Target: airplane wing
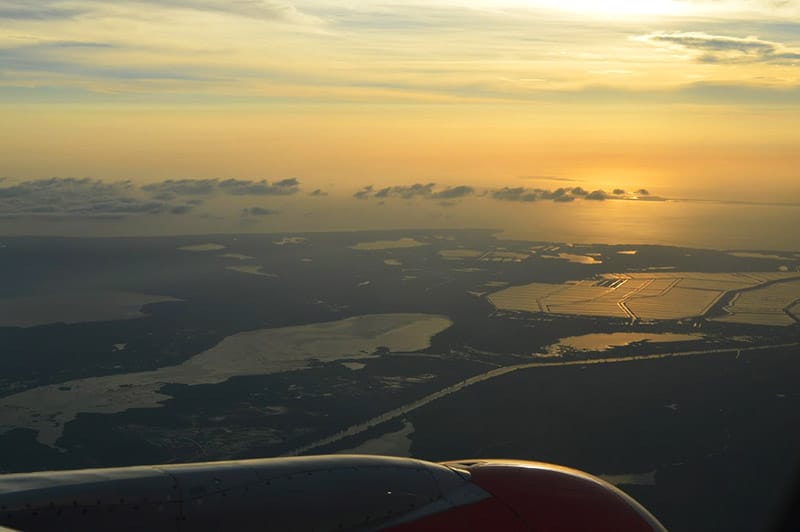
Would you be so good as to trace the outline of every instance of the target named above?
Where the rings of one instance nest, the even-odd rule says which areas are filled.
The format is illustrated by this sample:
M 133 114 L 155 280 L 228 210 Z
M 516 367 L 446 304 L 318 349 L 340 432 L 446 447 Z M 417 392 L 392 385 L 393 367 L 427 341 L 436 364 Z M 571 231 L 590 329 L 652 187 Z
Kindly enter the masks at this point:
M 384 530 L 402 532 L 462 530 L 637 532 L 666 531 L 651 514 L 629 496 L 604 481 L 575 470 L 534 462 L 482 460 L 438 464 L 405 458 L 337 455 L 306 457 L 5 475 L 0 477 L 0 526 L 21 532 L 162 531 L 293 531 Z

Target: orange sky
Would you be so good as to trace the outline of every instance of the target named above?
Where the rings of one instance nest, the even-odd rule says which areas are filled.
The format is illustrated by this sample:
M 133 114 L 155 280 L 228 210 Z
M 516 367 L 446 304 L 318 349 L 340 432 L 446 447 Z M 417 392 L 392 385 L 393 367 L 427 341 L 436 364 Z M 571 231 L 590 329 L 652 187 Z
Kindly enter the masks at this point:
M 388 187 L 434 182 L 440 187 L 467 186 L 480 198 L 505 187 L 554 189 L 567 183 L 592 190 L 648 188 L 661 197 L 786 203 L 800 196 L 800 31 L 800 7 L 766 0 L 655 0 L 651 2 L 563 0 L 457 0 L 332 2 L 328 0 L 52 0 L 7 6 L 0 0 L 0 179 L 0 189 L 33 183 L 27 187 L 5 190 L 5 198 L 38 191 L 24 201 L 0 200 L 6 232 L 14 232 L 13 219 L 107 209 L 109 204 L 35 208 L 42 197 L 59 197 L 54 188 L 67 187 L 77 198 L 87 184 L 33 182 L 52 177 L 87 177 L 102 183 L 132 180 L 138 200 L 174 202 L 142 208 L 183 210 L 201 227 L 201 216 L 226 216 L 209 202 L 181 203 L 143 195 L 142 185 L 169 179 L 297 180 L 303 185 L 291 192 L 350 201 L 363 186 Z M 250 197 L 250 206 L 278 207 L 289 197 Z
M 701 107 L 694 105 L 617 105 L 598 108 L 592 105 L 476 104 L 453 105 L 409 104 L 390 106 L 336 105 L 184 108 L 99 106 L 23 106 L 5 110 L 0 151 L 5 176 L 82 176 L 148 181 L 180 177 L 299 178 L 311 187 L 349 193 L 365 184 L 388 185 L 429 180 L 448 184 L 507 185 L 529 176 L 550 176 L 577 179 L 605 188 L 645 186 L 669 192 L 671 196 L 702 197 L 703 190 L 725 187 L 728 198 L 742 197 L 775 200 L 793 192 L 800 195 L 800 153 L 796 116 L 782 108 Z

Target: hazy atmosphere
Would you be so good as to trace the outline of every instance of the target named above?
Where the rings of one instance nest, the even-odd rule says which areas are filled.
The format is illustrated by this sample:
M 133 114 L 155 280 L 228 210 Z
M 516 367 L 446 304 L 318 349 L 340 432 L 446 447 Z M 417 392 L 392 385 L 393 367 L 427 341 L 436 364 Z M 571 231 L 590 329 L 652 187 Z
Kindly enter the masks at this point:
M 769 0 L 295 0 L 0 0 L 0 279 L 0 528 L 34 532 L 20 524 L 41 510 L 7 486 L 27 485 L 27 472 L 271 458 L 282 467 L 292 456 L 348 454 L 385 455 L 441 462 L 493 458 L 551 463 L 595 474 L 592 486 L 618 487 L 638 501 L 672 532 L 752 532 L 782 521 L 800 454 L 800 2 Z M 381 488 L 354 506 L 360 529 L 382 529 L 439 512 L 478 493 L 480 479 L 446 469 L 473 490 L 439 499 Z M 181 512 L 217 511 L 248 506 L 264 486 L 224 485 L 226 472 L 199 489 L 178 486 Z M 38 476 L 46 500 L 75 500 L 67 516 L 112 516 L 94 496 L 54 497 Z M 302 489 L 274 484 L 267 499 L 288 513 Z M 163 506 L 144 496 L 141 512 L 114 515 L 163 516 Z M 138 501 L 111 490 L 115 512 Z M 350 465 L 335 491 L 355 486 Z M 303 499 L 305 506 L 339 501 L 324 495 Z M 558 509 L 537 495 L 528 508 Z M 363 509 L 386 499 L 388 514 Z M 317 515 L 304 506 L 290 521 Z M 45 503 L 40 515 L 63 514 Z M 285 473 L 292 482 L 312 477 Z
M 756 218 L 750 204 L 768 204 L 768 230 L 752 235 L 740 234 L 728 244 L 717 235 L 693 235 L 675 227 L 670 234 L 653 234 L 638 226 L 633 240 L 740 247 L 767 240 L 771 247 L 784 247 L 770 234 L 800 219 L 800 162 L 799 9 L 795 2 L 661 0 L 653 2 L 516 1 L 346 2 L 260 0 L 140 1 L 49 0 L 36 2 L 0 1 L 0 110 L 0 195 L 3 233 L 116 235 L 374 228 L 486 226 L 519 230 L 527 216 L 538 226 L 558 218 L 568 240 L 619 242 L 620 226 L 612 221 L 622 209 L 658 225 L 687 219 L 695 228 L 711 219 Z M 670 200 L 671 205 L 599 208 L 582 200 L 591 198 Z M 531 200 L 561 199 L 558 209 Z M 514 199 L 525 206 L 497 202 Z

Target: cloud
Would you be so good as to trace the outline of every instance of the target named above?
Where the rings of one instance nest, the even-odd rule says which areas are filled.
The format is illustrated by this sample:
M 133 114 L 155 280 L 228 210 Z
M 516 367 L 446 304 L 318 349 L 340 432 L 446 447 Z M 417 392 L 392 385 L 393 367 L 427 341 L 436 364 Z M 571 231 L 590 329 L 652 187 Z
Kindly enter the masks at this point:
M 109 195 L 118 191 L 131 189 L 132 185 L 130 181 L 123 181 L 115 183 L 106 183 L 100 180 L 94 180 L 87 178 L 50 178 L 45 179 L 26 181 L 5 187 L 0 188 L 0 198 L 23 198 L 38 194 L 46 195 L 51 194 L 59 194 L 63 197 L 71 197 L 81 194 L 88 194 L 92 196 L 100 196 Z
M 635 193 L 638 197 L 627 194 L 623 189 L 614 189 L 613 194 L 609 194 L 603 190 L 599 189 L 589 192 L 581 187 L 567 188 L 560 188 L 553 190 L 549 190 L 536 188 L 532 189 L 521 187 L 507 187 L 489 191 L 489 196 L 495 200 L 515 202 L 532 202 L 549 200 L 558 203 L 570 203 L 580 199 L 591 201 L 603 201 L 608 199 L 619 200 L 631 200 L 635 199 L 657 201 L 667 201 L 664 197 L 650 196 L 648 191 L 641 189 Z
M 99 180 L 70 178 L 52 178 L 27 181 L 7 186 L 0 187 L 0 211 L 4 217 L 19 217 L 28 216 L 51 217 L 124 217 L 134 215 L 162 213 L 172 207 L 164 202 L 133 197 L 129 193 L 135 188 L 128 180 L 109 184 Z
M 205 215 L 198 211 L 199 206 L 208 204 L 213 208 L 216 202 L 230 204 L 229 195 L 240 196 L 243 201 L 264 195 L 284 195 L 296 193 L 301 183 L 293 178 L 273 182 L 232 179 L 191 179 L 167 180 L 142 186 L 126 181 L 113 182 L 87 178 L 55 178 L 21 181 L 0 178 L 0 219 L 73 220 L 77 219 L 112 220 L 149 216 L 168 216 Z M 667 201 L 641 188 L 634 193 L 620 193 L 623 189 L 614 189 L 612 194 L 598 188 L 590 192 L 580 187 L 563 187 L 552 190 L 539 188 L 509 187 L 479 191 L 468 185 L 438 186 L 433 183 L 414 183 L 380 188 L 365 186 L 352 196 L 381 205 L 395 201 L 415 201 L 427 203 L 443 208 L 456 207 L 465 197 L 483 201 L 490 200 L 524 203 L 547 201 L 559 203 L 612 200 Z M 242 209 L 240 204 L 232 212 L 228 204 L 228 216 L 237 218 L 244 224 L 262 223 L 268 217 L 281 214 L 280 210 L 263 206 L 253 206 Z M 310 195 L 325 197 L 324 192 L 315 190 Z M 281 201 L 276 197 L 272 201 Z
M 376 198 L 384 198 L 388 197 L 391 192 L 392 188 L 389 187 L 381 189 L 373 195 Z
M 390 186 L 375 190 L 373 186 L 365 186 L 354 194 L 355 199 L 366 199 L 373 198 L 383 200 L 391 198 L 397 198 L 407 200 L 417 199 L 436 200 L 453 200 L 462 199 L 475 194 L 475 188 L 465 185 L 452 186 L 441 189 L 437 189 L 437 185 L 432 182 L 428 183 L 418 183 L 407 185 Z
M 265 180 L 258 181 L 231 179 L 224 180 L 214 179 L 191 179 L 167 180 L 142 186 L 142 190 L 152 195 L 156 199 L 169 200 L 179 196 L 204 196 L 219 193 L 241 196 L 252 195 L 256 196 L 271 195 L 291 195 L 299 192 L 300 183 L 295 177 L 271 183 Z
M 571 189 L 563 188 L 559 188 L 553 191 L 543 190 L 536 189 L 541 199 L 549 200 L 562 201 L 569 201 L 565 199 L 570 197 Z
M 491 197 L 496 200 L 518 202 L 534 202 L 540 200 L 548 200 L 563 203 L 573 202 L 578 197 L 586 196 L 588 193 L 580 187 L 570 188 L 560 188 L 553 190 L 539 189 L 541 188 L 530 189 L 523 187 L 506 187 L 498 190 L 491 191 Z
M 537 190 L 530 190 L 523 187 L 517 187 L 513 188 L 505 187 L 505 188 L 494 191 L 490 194 L 493 199 L 504 201 L 527 202 L 533 202 L 538 200 L 538 194 Z
M 230 179 L 219 182 L 218 186 L 220 190 L 228 194 L 235 195 L 291 195 L 299 192 L 299 180 L 291 178 L 276 182 L 271 184 L 266 180 L 256 181 Z
M 85 10 L 64 6 L 64 2 L 44 0 L 0 0 L 0 19 L 23 20 L 53 20 L 58 19 L 71 18 L 85 12 Z
M 619 46 L 630 32 L 628 21 L 584 20 L 587 25 L 568 24 L 553 12 L 532 6 L 518 9 L 467 9 L 452 2 L 333 3 L 295 0 L 0 0 L 0 16 L 22 19 L 52 19 L 84 13 L 78 20 L 9 28 L 2 46 L 17 42 L 18 36 L 54 40 L 53 49 L 21 50 L 16 45 L 1 52 L 5 85 L 0 91 L 0 98 L 14 102 L 49 99 L 103 101 L 158 101 L 231 102 L 310 101 L 437 101 L 510 100 L 596 103 L 599 98 L 622 102 L 692 99 L 690 93 L 680 93 L 678 83 L 664 83 L 663 76 L 647 74 L 662 67 L 645 54 Z M 763 21 L 732 26 L 763 35 L 763 40 L 729 36 L 723 47 L 709 34 L 691 41 L 686 33 L 655 33 L 639 37 L 655 45 L 696 50 L 689 55 L 720 61 L 720 47 L 728 51 L 733 43 L 759 58 L 753 47 L 760 47 L 771 60 L 793 61 L 795 51 L 782 48 L 778 43 L 794 46 L 791 30 L 782 29 L 794 20 L 786 17 L 780 26 Z M 303 28 L 278 28 L 258 21 L 288 22 L 313 19 L 324 26 L 306 28 L 314 34 L 307 40 L 294 32 Z M 595 74 L 598 60 L 606 71 L 631 70 L 650 80 L 643 84 Z M 69 39 L 107 41 L 114 49 L 70 49 Z M 767 88 L 773 83 L 735 76 L 745 86 Z M 442 44 L 441 54 L 425 55 L 431 41 Z M 520 61 L 498 61 L 492 50 L 500 50 Z M 709 20 L 697 19 L 709 33 L 726 33 L 734 30 L 712 30 Z M 353 67 L 341 69 L 320 68 L 326 61 Z M 350 46 L 350 38 L 371 43 L 367 48 Z M 708 76 L 709 81 L 729 80 L 730 76 Z M 713 54 L 687 47 L 713 47 Z M 542 30 L 531 39 L 532 23 Z M 205 24 L 215 28 L 213 35 L 203 30 Z M 163 36 L 142 41 L 142 34 Z M 270 39 L 258 38 L 260 26 Z M 530 73 L 521 65 L 537 65 Z M 707 5 L 733 2 L 708 0 Z M 286 50 L 280 57 L 270 51 Z M 564 179 L 538 176 L 534 179 Z M 253 20 L 231 20 L 235 16 Z
M 289 22 L 318 22 L 319 20 L 300 11 L 291 3 L 273 0 L 127 0 L 134 3 L 155 5 L 159 7 L 167 7 L 233 15 L 256 19 Z
M 600 190 L 596 190 L 585 196 L 585 200 L 599 201 L 603 201 L 609 198 L 605 191 Z
M 183 195 L 205 195 L 213 193 L 218 184 L 218 180 L 214 179 L 183 179 L 179 180 L 168 180 L 157 183 L 142 186 L 143 191 L 164 196 L 170 195 L 174 196 Z
M 262 217 L 267 216 L 276 215 L 280 213 L 280 211 L 272 209 L 255 206 L 250 208 L 244 208 L 241 213 L 241 217 Z
M 521 176 L 520 179 L 529 180 L 547 181 L 558 182 L 577 182 L 581 180 L 577 179 L 564 177 L 552 176 L 538 176 L 532 175 L 530 176 Z
M 3 73 L 14 73 L 19 79 L 34 75 L 38 80 L 43 74 L 100 80 L 120 80 L 163 81 L 168 80 L 188 82 L 204 82 L 219 81 L 219 77 L 209 75 L 209 71 L 186 64 L 159 65 L 152 61 L 145 64 L 126 60 L 129 54 L 140 47 L 141 43 L 113 43 L 100 40 L 81 40 L 59 39 L 56 31 L 52 37 L 46 35 L 29 35 L 13 36 L 0 42 L 0 62 L 3 66 Z M 108 60 L 109 56 L 114 56 L 115 60 Z M 53 80 L 56 87 L 60 84 Z M 61 85 L 61 90 L 68 88 Z M 85 86 L 92 92 L 92 88 Z M 56 22 L 51 25 L 61 24 Z
M 180 215 L 187 214 L 191 212 L 194 206 L 188 205 L 177 205 L 169 209 L 169 214 Z
M 431 183 L 423 184 L 418 183 L 406 186 L 399 186 L 389 187 L 382 189 L 373 196 L 377 198 L 399 197 L 403 199 L 411 199 L 419 197 L 428 197 L 432 196 L 435 183 Z
M 355 198 L 361 200 L 369 199 L 369 198 L 372 193 L 374 189 L 372 185 L 368 185 L 363 187 L 352 196 Z
M 191 179 L 169 180 L 138 186 L 129 181 L 107 182 L 99 179 L 81 178 L 51 178 L 18 182 L 0 181 L 0 218 L 37 217 L 51 219 L 87 218 L 120 219 L 134 216 L 153 215 L 188 215 L 205 202 L 210 196 L 227 194 L 239 196 L 290 195 L 298 192 L 300 182 L 293 178 L 274 182 L 245 180 Z M 262 217 L 279 213 L 278 211 L 262 207 L 253 207 L 242 211 L 242 217 Z
M 61 0 L 0 0 L 0 18 L 43 20 L 69 18 L 98 8 L 117 5 L 134 4 L 154 6 L 158 8 L 172 8 L 240 16 L 250 18 L 286 22 L 321 22 L 319 19 L 302 12 L 293 3 L 277 0 L 83 0 L 83 2 L 72 2 Z M 77 9 L 75 5 L 81 5 L 84 9 Z
M 461 185 L 459 186 L 451 187 L 433 194 L 432 197 L 435 199 L 440 199 L 447 200 L 467 197 L 473 195 L 475 192 L 474 188 L 466 185 Z
M 309 193 L 309 196 L 316 197 L 324 197 L 328 196 L 328 193 L 321 190 L 321 189 L 317 189 Z
M 756 36 L 739 37 L 720 35 L 713 35 L 701 32 L 658 32 L 636 37 L 635 39 L 657 45 L 673 47 L 695 52 L 695 59 L 700 62 L 709 63 L 761 63 L 797 64 L 800 60 L 800 51 L 791 49 L 779 43 L 760 39 Z
M 25 181 L 0 187 L 0 212 L 4 218 L 37 217 L 52 219 L 87 218 L 119 219 L 131 216 L 167 214 L 182 215 L 191 212 L 196 205 L 166 200 L 142 198 L 136 195 L 137 189 L 130 181 L 108 182 L 86 178 L 50 178 Z

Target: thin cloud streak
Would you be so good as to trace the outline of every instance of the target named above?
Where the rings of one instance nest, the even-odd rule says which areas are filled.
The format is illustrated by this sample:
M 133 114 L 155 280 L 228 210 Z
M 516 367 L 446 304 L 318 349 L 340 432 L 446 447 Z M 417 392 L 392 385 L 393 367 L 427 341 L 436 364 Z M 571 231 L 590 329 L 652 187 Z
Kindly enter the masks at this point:
M 742 37 L 719 35 L 712 35 L 701 32 L 670 32 L 668 33 L 653 33 L 637 37 L 636 39 L 645 42 L 658 45 L 672 46 L 691 51 L 699 52 L 694 59 L 703 63 L 769 63 L 794 65 L 800 61 L 800 51 L 789 48 L 779 43 L 760 39 L 754 36 Z
M 777 85 L 758 82 L 758 65 L 792 64 L 798 60 L 798 52 L 768 35 L 759 39 L 703 31 L 706 18 L 681 19 L 681 23 L 697 24 L 697 32 L 666 31 L 642 35 L 641 22 L 599 20 L 541 8 L 534 3 L 505 8 L 446 2 L 338 4 L 321 0 L 296 4 L 282 0 L 84 0 L 80 2 L 0 0 L 0 14 L 7 13 L 8 34 L 0 39 L 0 55 L 6 69 L 0 83 L 0 100 L 15 99 L 13 88 L 27 88 L 27 98 L 45 97 L 44 87 L 72 100 L 84 89 L 87 99 L 175 98 L 177 94 L 228 103 L 234 96 L 262 101 L 279 100 L 304 101 L 527 101 L 554 100 L 591 102 L 598 97 L 624 102 L 627 94 L 635 99 L 675 99 L 674 91 L 691 85 L 678 57 L 654 57 L 647 46 L 629 46 L 632 35 L 641 43 L 682 50 L 692 55 L 697 71 L 693 73 L 709 84 L 768 87 Z M 152 38 L 146 40 L 130 38 L 127 28 L 145 28 Z M 14 41 L 18 36 L 51 43 L 32 48 Z M 728 73 L 700 68 L 711 63 L 739 69 Z M 690 2 L 693 8 L 720 8 L 721 2 Z M 764 17 L 771 11 L 766 1 L 758 6 Z M 98 43 L 94 50 L 76 41 L 75 36 L 88 43 Z M 677 95 L 690 102 L 695 96 L 691 92 Z M 353 47 L 354 39 L 371 45 Z M 279 59 L 271 52 L 278 49 L 285 51 Z M 678 22 L 667 18 L 665 24 L 670 27 Z M 714 18 L 715 29 L 725 24 Z M 674 79 L 685 79 L 677 88 Z

